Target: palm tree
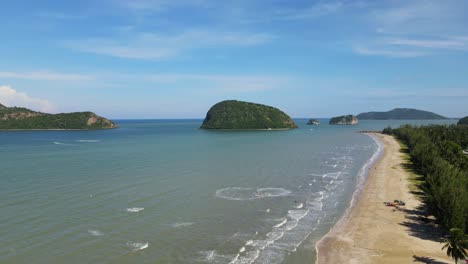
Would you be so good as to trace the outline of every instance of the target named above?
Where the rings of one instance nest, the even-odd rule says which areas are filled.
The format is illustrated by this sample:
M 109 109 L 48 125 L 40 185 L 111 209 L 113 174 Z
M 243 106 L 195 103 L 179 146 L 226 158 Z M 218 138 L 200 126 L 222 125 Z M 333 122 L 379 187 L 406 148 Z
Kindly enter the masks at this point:
M 442 249 L 442 250 L 447 249 L 447 255 L 451 257 L 455 260 L 455 263 L 458 263 L 458 260 L 463 259 L 468 256 L 468 238 L 461 229 L 457 228 L 453 228 L 451 229 L 450 230 L 450 235 L 444 240 L 445 244 Z

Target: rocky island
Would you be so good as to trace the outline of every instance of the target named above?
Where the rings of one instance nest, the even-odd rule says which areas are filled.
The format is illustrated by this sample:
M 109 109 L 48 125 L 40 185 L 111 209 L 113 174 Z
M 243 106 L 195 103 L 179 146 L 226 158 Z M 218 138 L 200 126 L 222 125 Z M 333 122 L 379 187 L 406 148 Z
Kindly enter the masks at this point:
M 463 125 L 468 126 L 468 116 L 465 117 L 459 120 L 457 124 L 459 125 Z
M 358 120 L 358 118 L 352 115 L 342 115 L 344 116 L 339 116 L 331 118 L 329 122 L 330 125 L 355 125 L 359 123 Z
M 314 119 L 309 119 L 309 122 L 308 120 L 307 125 L 319 125 L 320 123 L 318 120 Z
M 99 116 L 92 112 L 76 112 L 70 113 L 50 114 L 34 111 L 26 108 L 18 107 L 7 107 L 1 104 L 0 105 L 0 130 L 79 130 L 104 129 L 116 128 L 116 126 L 113 122 L 105 118 Z
M 281 110 L 270 106 L 247 102 L 232 100 L 228 100 L 217 103 L 210 108 L 201 126 L 202 129 L 226 129 L 249 130 L 269 130 L 290 129 L 297 128 L 297 126 L 291 118 Z
M 357 115 L 357 118 L 364 120 L 429 120 L 446 119 L 448 118 L 431 112 L 415 109 L 407 108 L 396 108 L 386 112 L 371 112 L 361 113 Z

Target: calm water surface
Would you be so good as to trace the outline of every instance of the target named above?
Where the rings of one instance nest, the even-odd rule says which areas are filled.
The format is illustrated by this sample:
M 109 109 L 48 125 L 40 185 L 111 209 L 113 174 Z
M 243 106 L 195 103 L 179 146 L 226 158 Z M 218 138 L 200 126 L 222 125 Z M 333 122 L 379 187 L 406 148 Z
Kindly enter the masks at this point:
M 101 131 L 0 132 L 0 263 L 311 263 L 315 257 L 314 244 L 328 231 L 347 208 L 358 183 L 364 176 L 363 167 L 376 152 L 378 146 L 370 137 L 354 132 L 360 130 L 381 129 L 389 125 L 396 127 L 404 123 L 455 123 L 455 120 L 439 121 L 363 121 L 357 126 L 329 126 L 324 119 L 321 126 L 305 126 L 306 120 L 296 120 L 301 128 L 289 131 L 227 132 L 198 130 L 201 120 L 119 120 L 120 129 Z

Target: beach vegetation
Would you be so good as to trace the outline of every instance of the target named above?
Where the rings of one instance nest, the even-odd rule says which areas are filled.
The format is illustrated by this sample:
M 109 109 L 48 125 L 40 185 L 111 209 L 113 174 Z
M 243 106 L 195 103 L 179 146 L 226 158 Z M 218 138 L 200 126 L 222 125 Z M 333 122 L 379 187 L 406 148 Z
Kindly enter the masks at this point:
M 442 248 L 442 250 L 446 250 L 447 255 L 454 259 L 455 263 L 458 263 L 458 260 L 462 260 L 468 257 L 468 236 L 464 234 L 464 233 L 461 229 L 457 228 L 454 228 L 450 229 L 450 234 L 444 241 L 445 245 Z
M 438 222 L 447 232 L 453 228 L 457 228 L 464 232 L 468 231 L 468 157 L 464 155 L 462 150 L 468 148 L 468 127 L 453 125 L 448 126 L 440 125 L 418 126 L 406 125 L 396 129 L 384 128 L 383 133 L 394 135 L 408 147 L 407 151 L 410 157 L 412 164 L 421 176 L 422 181 L 421 188 L 424 193 L 424 199 L 431 214 L 435 216 Z

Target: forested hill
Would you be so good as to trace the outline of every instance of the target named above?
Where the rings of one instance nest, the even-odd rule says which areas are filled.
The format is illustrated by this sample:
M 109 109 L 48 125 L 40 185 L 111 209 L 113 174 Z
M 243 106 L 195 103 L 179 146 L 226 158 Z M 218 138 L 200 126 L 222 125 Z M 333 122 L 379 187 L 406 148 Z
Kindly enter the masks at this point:
M 78 112 L 70 113 L 50 114 L 34 111 L 26 108 L 16 107 L 6 107 L 0 103 L 0 130 L 12 130 L 16 129 L 20 130 L 47 129 L 104 129 L 115 128 L 116 126 L 113 122 L 105 118 L 99 116 L 92 112 Z
M 270 129 L 285 129 L 296 128 L 297 126 L 289 116 L 277 108 L 265 105 L 247 102 L 232 100 L 226 100 L 218 103 L 212 106 L 207 113 L 206 117 L 201 127 L 203 129 Z
M 371 112 L 361 113 L 356 117 L 361 120 L 429 120 L 442 119 L 446 119 L 448 118 L 437 114 L 432 112 L 414 109 L 408 108 L 396 108 L 386 112 Z

